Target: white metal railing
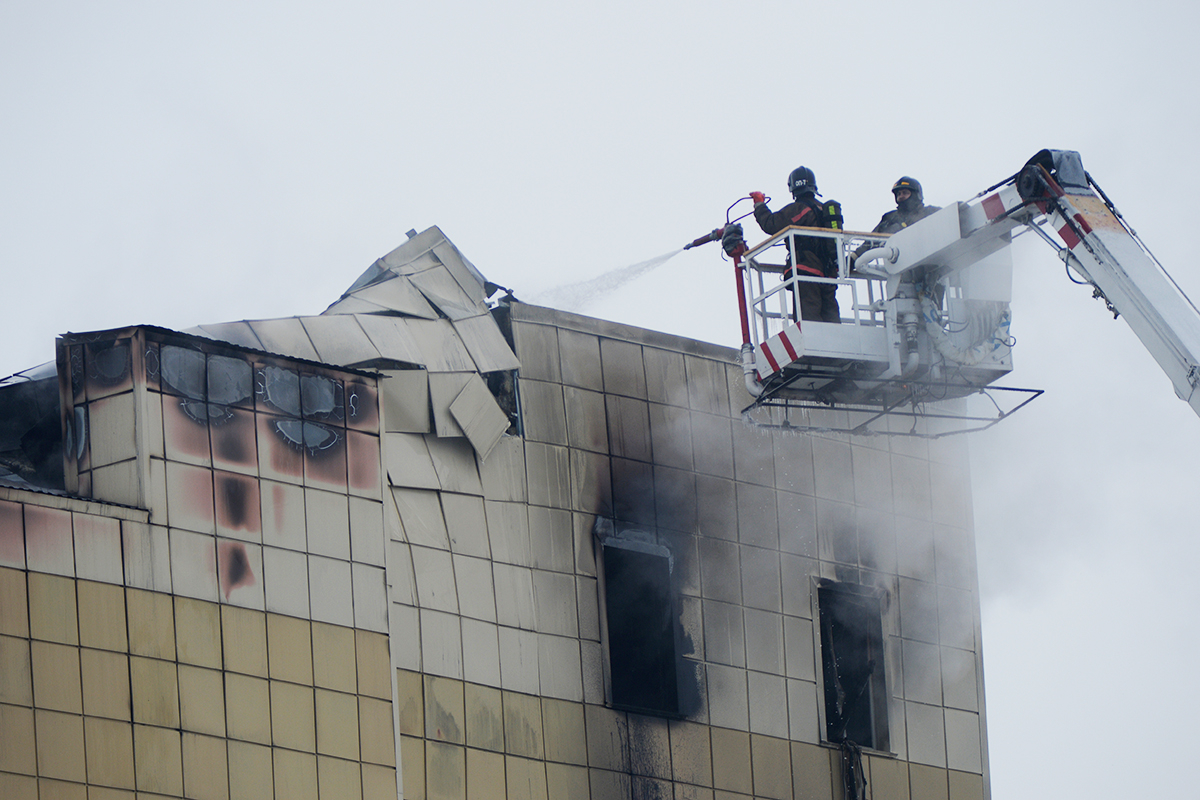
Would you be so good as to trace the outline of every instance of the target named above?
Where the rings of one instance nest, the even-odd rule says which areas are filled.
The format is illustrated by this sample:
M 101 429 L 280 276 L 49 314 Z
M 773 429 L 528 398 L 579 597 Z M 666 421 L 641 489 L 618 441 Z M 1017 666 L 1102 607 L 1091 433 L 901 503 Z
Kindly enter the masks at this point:
M 884 303 L 886 299 L 886 273 L 872 269 L 867 265 L 852 264 L 853 254 L 885 242 L 888 235 L 818 228 L 791 227 L 750 248 L 743 260 L 743 279 L 747 302 L 747 322 L 752 344 L 757 346 L 800 318 L 799 289 L 802 283 L 837 284 L 842 323 L 875 327 L 884 325 Z M 794 240 L 798 237 L 829 238 L 835 240 L 838 263 L 838 278 L 818 277 L 793 269 L 791 278 L 780 281 L 781 276 L 788 270 L 787 253 L 796 251 Z M 849 289 L 850 303 L 847 317 L 843 287 Z

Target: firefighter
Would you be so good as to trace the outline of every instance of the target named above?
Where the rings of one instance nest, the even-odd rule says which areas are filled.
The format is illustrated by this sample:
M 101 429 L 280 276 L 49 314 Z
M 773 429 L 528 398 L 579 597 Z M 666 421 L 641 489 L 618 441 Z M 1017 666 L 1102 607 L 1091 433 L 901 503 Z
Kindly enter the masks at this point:
M 896 181 L 892 188 L 897 207 L 894 211 L 886 212 L 872 232 L 893 234 L 941 209 L 937 206 L 928 206 L 923 204 L 923 193 L 921 185 L 917 180 L 904 175 Z
M 787 185 L 795 201 L 775 213 L 767 207 L 763 192 L 751 192 L 755 219 L 766 234 L 773 235 L 791 226 L 832 228 L 823 203 L 815 199 L 818 193 L 813 170 L 802 166 L 790 172 Z M 834 239 L 809 236 L 796 236 L 791 239 L 797 252 L 793 254 L 789 246 L 788 267 L 783 280 L 791 280 L 793 267 L 800 276 L 825 277 L 837 277 L 836 245 Z M 801 319 L 838 323 L 840 319 L 835 284 L 801 281 L 797 284 Z

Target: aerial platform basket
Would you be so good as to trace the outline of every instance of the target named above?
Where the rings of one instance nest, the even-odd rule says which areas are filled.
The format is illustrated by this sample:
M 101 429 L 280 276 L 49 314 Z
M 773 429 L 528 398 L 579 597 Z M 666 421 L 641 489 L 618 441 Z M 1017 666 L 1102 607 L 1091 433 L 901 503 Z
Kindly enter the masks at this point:
M 958 203 L 892 236 L 818 228 L 790 227 L 748 250 L 736 263 L 743 320 L 743 365 L 748 389 L 756 398 L 744 414 L 757 423 L 809 428 L 806 415 L 788 413 L 790 409 L 837 408 L 856 412 L 850 431 L 900 433 L 937 429 L 939 435 L 992 425 L 1041 392 L 1000 388 L 992 398 L 996 413 L 983 417 L 968 414 L 965 403 L 948 403 L 984 391 L 1012 370 L 1009 304 L 1012 266 L 1007 236 L 962 245 Z M 835 240 L 839 277 L 826 278 L 790 273 L 786 264 L 799 236 L 829 238 Z M 803 283 L 836 284 L 842 319 L 841 324 L 800 319 L 800 288 Z M 913 418 L 913 426 L 876 425 L 880 419 L 901 416 Z M 915 424 L 919 419 L 943 421 L 932 426 Z M 894 267 L 903 252 L 904 270 Z

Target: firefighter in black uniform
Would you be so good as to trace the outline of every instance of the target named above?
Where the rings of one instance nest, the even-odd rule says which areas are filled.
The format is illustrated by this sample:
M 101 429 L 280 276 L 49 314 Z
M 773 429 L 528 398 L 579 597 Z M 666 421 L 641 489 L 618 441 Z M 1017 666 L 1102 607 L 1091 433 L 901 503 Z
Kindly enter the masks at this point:
M 878 233 L 894 233 L 940 210 L 939 206 L 928 206 L 923 204 L 923 193 L 921 185 L 916 179 L 906 176 L 897 180 L 891 188 L 898 208 L 885 214 L 872 231 Z
M 766 234 L 773 235 L 791 226 L 832 228 L 824 205 L 816 199 L 817 189 L 813 170 L 802 166 L 792 171 L 788 179 L 788 187 L 795 201 L 778 212 L 770 212 L 762 192 L 751 192 L 755 219 Z M 792 237 L 797 252 L 788 254 L 788 269 L 784 274 L 784 280 L 791 279 L 793 267 L 799 274 L 817 277 L 837 277 L 836 245 L 834 239 L 809 236 Z M 797 285 L 801 319 L 837 323 L 841 320 L 834 284 L 801 281 Z

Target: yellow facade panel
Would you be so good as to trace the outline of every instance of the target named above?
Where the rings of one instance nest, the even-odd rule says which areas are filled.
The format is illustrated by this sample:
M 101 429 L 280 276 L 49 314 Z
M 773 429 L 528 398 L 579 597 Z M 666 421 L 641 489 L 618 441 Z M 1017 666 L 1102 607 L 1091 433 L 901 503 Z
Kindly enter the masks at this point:
M 185 732 L 182 735 L 182 752 L 184 796 L 192 800 L 229 800 L 229 787 L 227 745 L 225 739 Z
M 317 749 L 320 754 L 355 760 L 359 759 L 359 732 L 357 696 L 317 689 L 315 693 Z
M 464 684 L 458 680 L 426 675 L 425 680 L 425 735 L 427 739 L 460 744 L 466 744 L 465 730 Z
M 35 713 L 34 719 L 36 730 L 37 762 L 37 774 L 42 777 L 79 782 L 85 781 L 86 769 L 85 762 L 83 718 L 79 716 L 38 709 Z M 6 740 L 4 748 L 11 746 Z
M 174 660 L 176 656 L 175 630 L 172 597 L 166 594 L 130 588 L 126 590 L 126 606 L 128 621 L 129 650 L 131 654 L 166 660 Z
M 276 800 L 318 800 L 317 756 L 310 752 L 304 753 L 276 747 L 273 751 L 274 769 L 274 788 Z
M 30 643 L 27 639 L 5 636 L 0 636 L 0 703 L 27 706 L 33 706 L 33 689 L 31 667 Z
M 80 644 L 85 647 L 122 652 L 128 652 L 124 588 L 117 585 L 80 580 L 77 585 L 79 612 L 79 628 Z
M 354 631 L 348 628 L 324 623 L 312 622 L 314 684 L 319 687 L 344 692 L 353 693 L 357 692 L 357 685 Z
M 177 653 L 179 662 L 219 670 L 223 664 L 220 609 L 217 604 L 200 600 L 176 596 L 174 602 Z
M 745 732 L 713 727 L 711 731 L 713 758 L 713 774 L 714 788 L 750 794 L 753 788 L 750 752 L 750 736 Z
M 397 776 L 394 768 L 370 764 L 363 764 L 361 768 L 363 800 L 394 800 L 397 796 Z M 410 794 L 406 785 L 404 794 L 405 800 L 420 800 L 423 794 Z
M 387 635 L 356 629 L 355 634 L 357 662 L 358 693 L 382 699 L 390 699 L 392 695 L 390 668 L 391 664 Z
M 38 800 L 38 782 L 36 777 L 0 772 L 0 796 L 8 800 Z
M 179 728 L 179 694 L 176 663 L 133 656 L 130 660 L 130 675 L 131 679 L 134 723 L 170 728 Z
M 131 790 L 135 788 L 133 737 L 133 727 L 130 723 L 89 717 L 84 720 L 87 775 L 90 784 Z
M 401 771 L 405 800 L 426 800 L 425 781 L 425 741 L 420 738 L 402 736 L 400 747 Z
M 396 697 L 398 720 L 398 731 L 401 735 L 424 736 L 424 717 L 423 676 L 419 673 L 403 670 L 396 670 Z M 494 690 L 496 695 L 498 713 L 499 707 L 499 690 Z
M 0 705 L 0 771 L 33 775 L 37 774 L 34 714 L 33 710 L 29 708 L 5 705 Z
M 149 792 L 171 796 L 182 796 L 182 760 L 181 735 L 178 730 L 141 725 L 134 725 L 134 747 L 136 786 L 138 792 Z
M 466 742 L 468 746 L 499 752 L 505 751 L 502 692 L 498 689 L 476 684 L 466 683 L 464 692 L 466 716 Z
M 503 696 L 503 709 L 506 751 L 508 753 L 533 759 L 542 759 L 544 755 L 542 728 L 541 699 L 535 696 L 504 691 Z
M 274 786 L 271 748 L 247 742 L 228 741 L 229 800 L 265 800 L 274 796 Z
M 362 785 L 360 764 L 356 762 L 324 756 L 317 756 L 317 775 L 318 793 L 320 800 L 360 800 L 362 796 Z
M 226 711 L 226 726 L 228 738 L 254 742 L 266 745 L 271 744 L 271 734 L 270 699 L 268 682 L 264 679 L 230 673 L 225 673 Z
M 226 605 L 220 607 L 225 669 L 234 672 L 257 676 L 264 678 L 268 676 L 265 613 Z
M 70 578 L 31 572 L 28 576 L 29 624 L 31 638 L 71 645 L 79 645 L 78 633 L 75 582 Z
M 29 619 L 27 597 L 26 572 L 5 567 L 0 567 L 0 633 L 23 638 L 29 638 Z
M 79 648 L 70 646 L 38 641 L 34 641 L 29 645 L 33 672 L 34 703 L 37 707 L 76 714 L 82 713 Z
M 270 676 L 273 680 L 280 680 L 309 686 L 313 686 L 312 649 L 311 623 L 307 620 L 275 614 L 267 614 L 268 664 Z
M 180 709 L 180 724 L 183 730 L 213 736 L 222 737 L 226 736 L 224 683 L 223 674 L 219 671 L 181 664 L 178 667 L 178 682 Z
M 277 681 L 270 681 L 271 722 L 273 743 L 277 746 L 312 753 L 316 751 L 316 722 L 313 691 L 311 687 Z
M 427 741 L 426 746 L 426 800 L 466 800 L 466 755 L 465 748 L 458 745 L 441 742 Z
M 395 765 L 394 725 L 392 707 L 390 702 L 367 697 L 359 697 L 360 750 L 362 761 L 394 767 Z
M 466 752 L 466 800 L 506 800 L 505 766 L 503 753 L 468 748 Z M 577 796 L 587 798 L 586 770 L 584 770 L 584 793 Z
M 587 762 L 587 751 L 583 705 L 579 703 L 543 698 L 541 702 L 545 745 L 545 758 L 550 761 L 586 766 Z
M 131 706 L 129 657 L 125 654 L 83 648 L 80 652 L 80 659 L 84 713 L 88 715 L 127 721 L 131 720 Z

